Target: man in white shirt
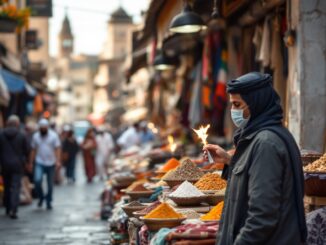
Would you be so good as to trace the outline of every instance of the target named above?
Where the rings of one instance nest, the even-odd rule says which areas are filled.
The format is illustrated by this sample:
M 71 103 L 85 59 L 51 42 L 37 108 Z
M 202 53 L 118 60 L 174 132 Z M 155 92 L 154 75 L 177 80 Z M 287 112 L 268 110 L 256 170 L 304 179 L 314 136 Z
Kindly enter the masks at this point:
M 97 146 L 96 157 L 97 172 L 101 180 L 105 179 L 107 176 L 107 164 L 115 146 L 113 139 L 110 133 L 107 132 L 105 128 L 99 128 L 96 137 Z
M 135 123 L 133 126 L 129 127 L 126 131 L 122 133 L 122 135 L 118 138 L 117 143 L 122 150 L 125 150 L 133 146 L 138 145 L 139 145 L 141 141 L 140 138 L 140 127 L 138 123 Z
M 60 153 L 61 145 L 60 140 L 58 134 L 54 131 L 50 129 L 48 120 L 42 118 L 39 122 L 39 131 L 34 134 L 33 136 L 31 145 L 32 149 L 30 160 L 30 164 L 33 164 L 35 160 L 35 167 L 34 180 L 36 191 L 38 195 L 39 199 L 38 207 L 42 207 L 44 199 L 46 199 L 47 210 L 52 210 L 52 199 L 54 179 L 55 171 L 55 167 L 60 167 Z M 42 182 L 44 173 L 47 178 L 47 184 L 48 190 L 47 195 L 44 195 L 42 187 Z

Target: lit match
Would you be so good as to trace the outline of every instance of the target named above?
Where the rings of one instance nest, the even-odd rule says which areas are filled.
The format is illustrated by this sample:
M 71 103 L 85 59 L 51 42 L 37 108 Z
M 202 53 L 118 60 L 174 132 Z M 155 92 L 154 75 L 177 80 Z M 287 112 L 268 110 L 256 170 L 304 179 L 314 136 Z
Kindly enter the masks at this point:
M 204 127 L 205 126 L 200 126 L 199 129 L 193 129 L 194 131 L 201 140 L 203 145 L 206 146 L 207 144 L 207 140 L 208 134 L 207 132 L 210 127 L 210 125 L 209 124 Z M 214 161 L 209 151 L 207 150 L 208 159 L 209 163 L 214 163 Z

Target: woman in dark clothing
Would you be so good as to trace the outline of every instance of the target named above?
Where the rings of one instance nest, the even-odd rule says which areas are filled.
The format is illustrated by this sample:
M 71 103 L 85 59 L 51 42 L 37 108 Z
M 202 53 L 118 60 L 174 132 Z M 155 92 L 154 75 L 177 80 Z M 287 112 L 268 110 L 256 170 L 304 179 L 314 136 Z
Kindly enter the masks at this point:
M 93 128 L 90 128 L 87 132 L 84 140 L 81 146 L 83 153 L 84 162 L 85 166 L 85 170 L 87 178 L 87 182 L 90 183 L 92 182 L 93 178 L 96 174 L 95 155 L 96 150 L 97 146 L 95 137 L 95 133 Z
M 287 129 L 282 126 L 283 113 L 280 103 L 279 97 L 272 87 L 271 83 L 272 79 L 270 75 L 253 72 L 228 82 L 227 90 L 230 94 L 231 110 L 231 117 L 238 129 L 235 133 L 234 140 L 236 150 L 232 158 L 221 148 L 215 145 L 209 145 L 204 148 L 204 154 L 207 159 L 207 150 L 211 153 L 215 161 L 223 162 L 227 164 L 222 174 L 228 181 L 224 207 L 217 239 L 217 244 L 225 245 L 238 244 L 254 244 L 275 245 L 300 244 L 305 242 L 307 233 L 306 228 L 303 201 L 303 177 L 300 153 L 295 141 Z
M 65 133 L 66 133 L 65 139 L 63 140 L 62 149 L 62 155 L 63 165 L 65 166 L 66 170 L 66 177 L 68 181 L 68 183 L 73 182 L 71 183 L 75 182 L 75 174 L 76 156 L 79 150 L 79 147 L 74 136 L 73 130 L 71 128 L 67 128 Z

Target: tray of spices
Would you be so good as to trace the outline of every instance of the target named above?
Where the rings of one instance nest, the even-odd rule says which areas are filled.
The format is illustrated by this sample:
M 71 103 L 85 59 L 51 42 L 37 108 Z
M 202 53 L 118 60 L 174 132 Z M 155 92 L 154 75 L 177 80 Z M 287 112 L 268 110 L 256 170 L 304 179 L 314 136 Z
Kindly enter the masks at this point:
M 206 201 L 206 197 L 204 193 L 199 190 L 193 185 L 189 182 L 188 181 L 184 181 L 177 189 L 168 195 L 168 198 L 172 200 L 174 202 L 179 206 L 196 206 L 194 205 L 200 206 L 200 204 Z

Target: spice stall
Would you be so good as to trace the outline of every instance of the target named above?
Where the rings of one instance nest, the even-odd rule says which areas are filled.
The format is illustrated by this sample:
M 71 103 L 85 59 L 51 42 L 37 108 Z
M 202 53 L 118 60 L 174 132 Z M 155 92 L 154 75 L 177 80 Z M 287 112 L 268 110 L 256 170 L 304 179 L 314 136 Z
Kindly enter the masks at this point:
M 151 240 L 158 242 L 159 240 L 164 243 L 177 243 L 186 240 L 192 240 L 201 241 L 205 244 L 209 244 L 215 241 L 216 233 L 218 226 L 218 220 L 222 211 L 226 182 L 220 178 L 215 166 L 195 157 L 184 157 L 179 143 L 168 137 L 165 146 L 137 149 L 133 154 L 125 153 L 113 161 L 113 165 L 110 168 L 111 174 L 102 197 L 102 218 L 108 219 L 112 244 L 121 244 L 127 242 L 131 244 L 149 244 Z M 152 158 L 155 163 L 160 159 L 164 159 L 162 163 L 151 164 Z

